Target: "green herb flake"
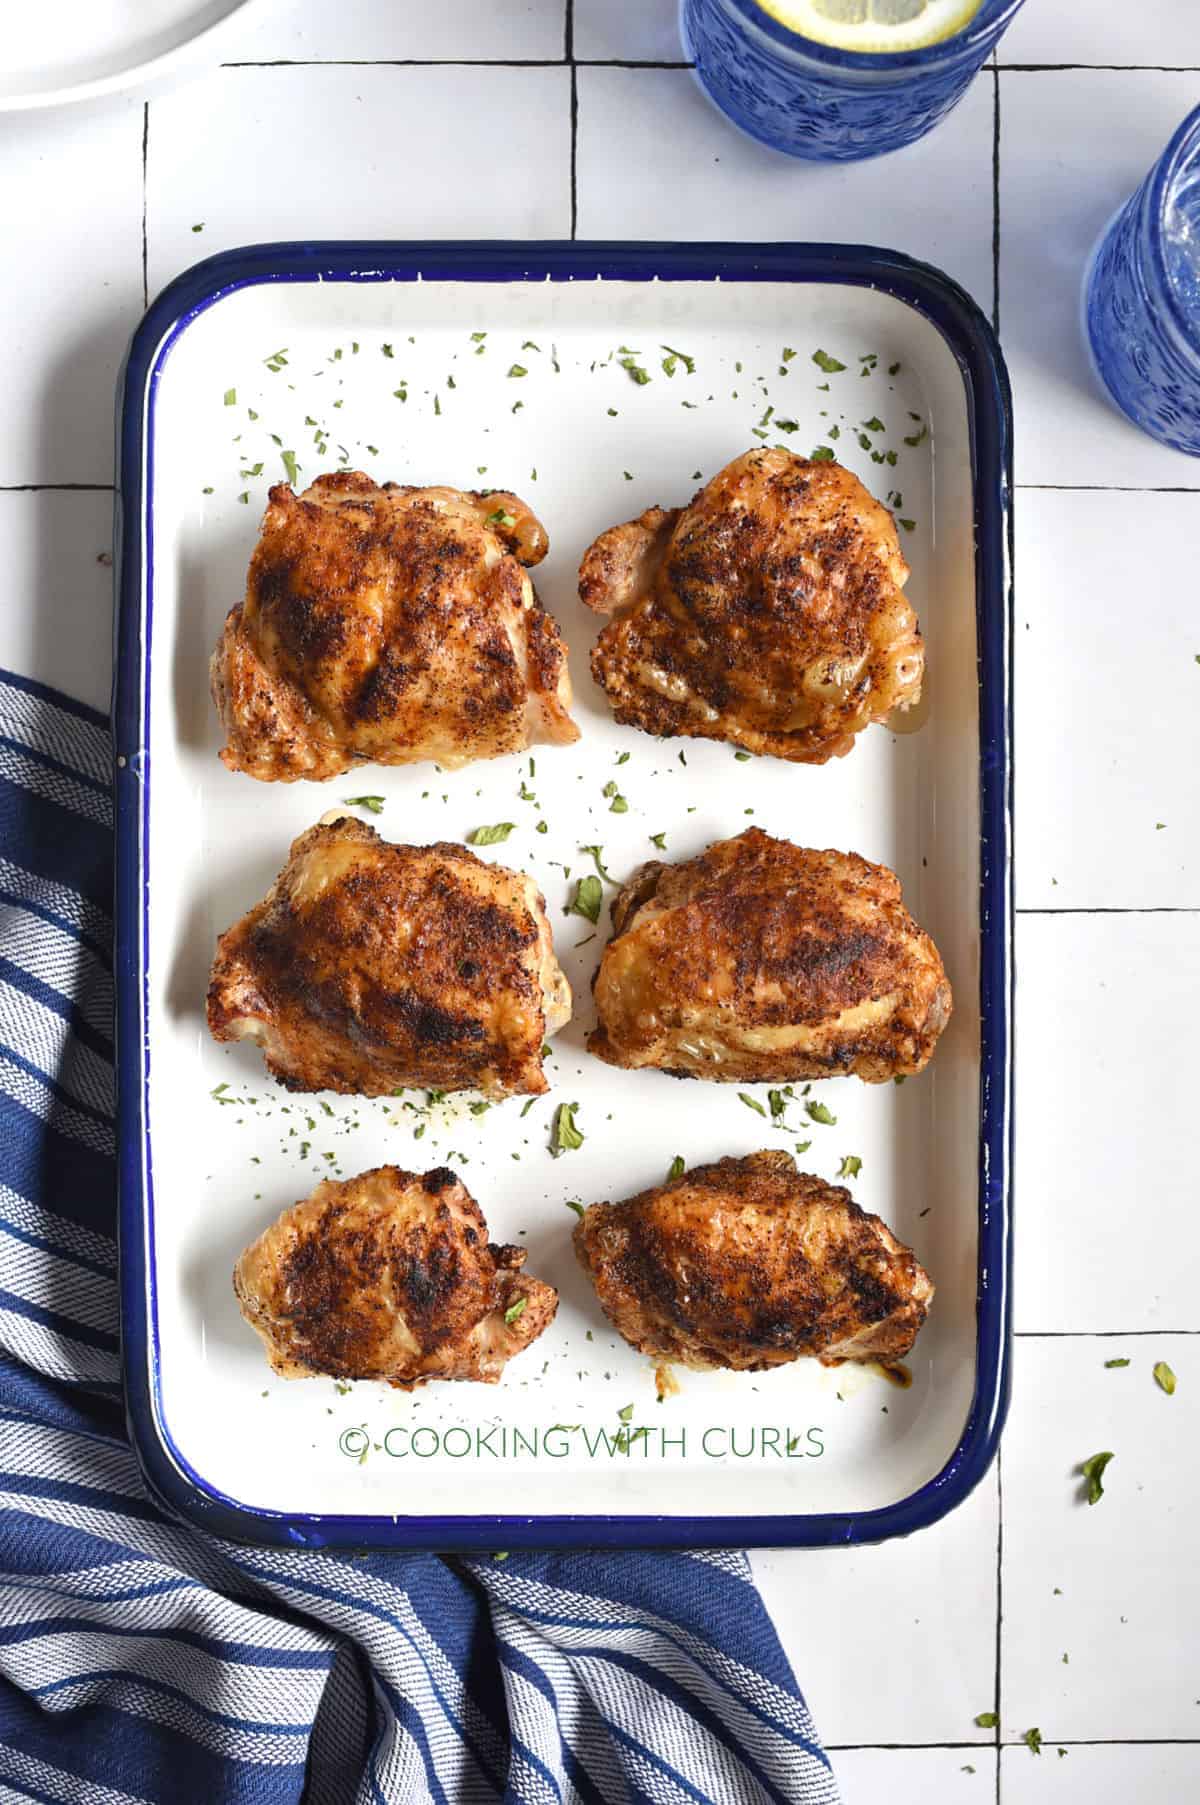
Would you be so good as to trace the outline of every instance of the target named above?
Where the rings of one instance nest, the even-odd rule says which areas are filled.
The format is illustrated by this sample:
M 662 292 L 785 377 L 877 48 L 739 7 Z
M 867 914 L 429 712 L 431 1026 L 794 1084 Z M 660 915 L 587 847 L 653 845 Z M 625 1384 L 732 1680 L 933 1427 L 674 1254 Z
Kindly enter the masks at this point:
M 846 365 L 821 349 L 819 349 L 813 353 L 812 360 L 825 374 L 837 373 L 845 370 Z
M 746 1092 L 737 1092 L 740 1101 L 747 1107 L 765 1118 L 767 1113 L 760 1102 Z
M 686 353 L 664 344 L 660 347 L 667 355 L 662 362 L 663 373 L 672 378 L 679 363 L 683 364 L 688 375 L 694 375 L 696 367 L 696 360 Z
M 508 378 L 515 379 L 527 377 L 528 371 L 526 367 L 516 363 L 512 363 L 507 372 Z
M 385 798 L 381 795 L 363 795 L 352 798 L 343 798 L 344 803 L 348 806 L 361 807 L 376 815 L 383 813 Z
M 651 382 L 651 378 L 647 370 L 643 367 L 638 365 L 633 354 L 620 358 L 621 366 L 635 383 L 641 387 Z
M 1109 1369 L 1126 1368 L 1132 1363 L 1128 1357 L 1116 1357 L 1105 1361 L 1104 1364 L 1105 1369 Z
M 830 462 L 835 461 L 835 454 L 831 446 L 819 445 L 813 449 L 810 455 L 810 461 L 819 462 Z
M 909 518 L 900 518 L 899 523 L 902 528 L 908 532 L 915 531 L 915 521 Z
M 995 1728 L 998 1724 L 998 1714 L 993 1711 L 985 1711 L 976 1715 L 973 1721 L 977 1727 L 986 1729 Z
M 772 1089 L 768 1091 L 768 1102 L 772 1120 L 777 1123 L 782 1121 L 788 1105 L 794 1094 L 791 1085 L 780 1089 Z
M 823 1125 L 836 1125 L 837 1119 L 823 1102 L 808 1100 L 804 1106 L 807 1114 L 814 1121 Z
M 812 1139 L 797 1143 L 795 1149 L 797 1154 L 803 1154 L 812 1147 Z
M 528 1303 L 528 1296 L 521 1296 L 510 1306 L 504 1311 L 504 1322 L 506 1326 L 512 1326 L 524 1313 Z
M 507 530 L 512 530 L 517 526 L 516 517 L 502 506 L 487 517 L 487 524 L 500 526 Z
M 579 1149 L 584 1143 L 585 1137 L 575 1124 L 575 1113 L 580 1106 L 576 1103 L 561 1103 L 553 1115 L 549 1149 L 553 1157 L 558 1158 L 566 1151 Z
M 904 444 L 911 447 L 920 446 L 928 437 L 928 426 L 923 423 L 915 434 L 904 436 Z
M 1153 1377 L 1162 1391 L 1168 1395 L 1173 1395 L 1176 1389 L 1176 1377 L 1171 1367 L 1166 1362 L 1158 1361 L 1153 1368 Z
M 870 432 L 880 432 L 886 430 L 883 422 L 877 416 L 873 416 L 862 423 L 865 431 Z
M 1077 1470 L 1086 1482 L 1086 1495 L 1089 1506 L 1096 1504 L 1104 1496 L 1103 1476 L 1108 1465 L 1114 1457 L 1113 1451 L 1105 1451 L 1095 1454 L 1081 1463 Z
M 799 423 L 791 419 L 777 418 L 774 423 L 777 430 L 791 434 L 799 430 Z
M 624 1423 L 629 1423 L 632 1418 L 634 1410 L 634 1404 L 630 1403 L 618 1410 L 617 1415 L 619 1420 Z
M 648 837 L 658 850 L 666 850 L 666 832 L 650 834 Z
M 790 363 L 797 355 L 796 351 L 790 347 L 785 347 L 782 351 L 781 355 L 783 363 Z
M 471 342 L 481 345 L 487 336 L 487 331 L 478 331 L 470 333 Z
M 565 1200 L 565 1206 L 577 1214 L 582 1219 L 585 1214 L 584 1206 L 578 1201 L 569 1199 Z
M 510 822 L 502 822 L 487 826 L 483 826 L 475 829 L 466 837 L 469 845 L 490 845 L 505 842 L 514 829 L 515 824 Z
M 590 875 L 578 880 L 575 893 L 567 912 L 580 915 L 595 925 L 598 921 L 603 902 L 603 891 L 599 877 Z
M 615 886 L 616 882 L 612 877 L 603 862 L 603 845 L 581 845 L 579 850 L 589 855 L 592 859 L 600 876 L 607 882 Z
M 901 362 L 897 361 L 888 366 L 888 375 L 893 376 L 900 372 L 901 366 Z
M 673 1159 L 667 1173 L 668 1182 L 673 1181 L 684 1175 L 686 1169 L 683 1157 L 677 1154 Z
M 1033 1754 L 1040 1756 L 1042 1750 L 1042 1734 L 1039 1728 L 1035 1727 L 1025 1731 L 1021 1739 Z
M 227 407 L 236 405 L 237 397 L 237 393 L 236 388 L 229 388 L 224 393 L 224 405 Z
M 854 1155 L 849 1155 L 842 1158 L 837 1175 L 839 1177 L 857 1177 L 861 1171 L 862 1165 L 861 1157 Z
M 295 456 L 294 451 L 285 448 L 280 455 L 290 484 L 295 487 L 298 477 L 298 467 Z

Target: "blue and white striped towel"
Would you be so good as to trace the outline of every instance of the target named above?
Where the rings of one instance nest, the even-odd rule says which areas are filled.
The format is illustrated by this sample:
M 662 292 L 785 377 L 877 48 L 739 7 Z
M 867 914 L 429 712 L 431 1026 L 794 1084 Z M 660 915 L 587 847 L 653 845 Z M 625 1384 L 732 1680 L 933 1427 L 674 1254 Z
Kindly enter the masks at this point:
M 112 1084 L 111 843 L 108 727 L 103 716 L 37 684 L 0 671 L 0 1539 L 0 1799 L 94 1805 L 408 1805 L 503 1801 L 573 1805 L 836 1805 L 837 1791 L 808 1712 L 740 1555 L 513 1555 L 507 1562 L 253 1550 L 204 1536 L 167 1518 L 146 1498 L 124 1434 L 118 1361 Z

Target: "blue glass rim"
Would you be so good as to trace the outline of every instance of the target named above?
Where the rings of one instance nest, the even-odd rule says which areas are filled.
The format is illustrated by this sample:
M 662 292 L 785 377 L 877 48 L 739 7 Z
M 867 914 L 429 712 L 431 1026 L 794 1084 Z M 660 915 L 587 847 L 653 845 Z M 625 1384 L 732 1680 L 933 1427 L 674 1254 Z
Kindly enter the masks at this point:
M 930 1526 L 964 1501 L 993 1463 L 1008 1409 L 1012 1358 L 1012 1051 L 1013 971 L 1012 410 L 1007 372 L 995 333 L 974 300 L 944 272 L 893 251 L 861 245 L 427 241 L 339 242 L 250 245 L 208 258 L 177 277 L 151 304 L 133 336 L 117 385 L 116 594 L 113 708 L 118 1229 L 122 1369 L 130 1440 L 149 1494 L 167 1514 L 233 1540 L 269 1546 L 440 1550 L 838 1546 L 878 1542 Z M 214 303 L 246 286 L 315 282 L 590 281 L 787 281 L 867 287 L 888 293 L 930 321 L 947 344 L 963 376 L 969 428 L 976 558 L 975 610 L 979 674 L 980 928 L 980 1074 L 975 1386 L 960 1439 L 940 1470 L 907 1497 L 866 1511 L 725 1515 L 365 1515 L 282 1511 L 247 1505 L 221 1491 L 195 1470 L 176 1442 L 164 1413 L 153 1234 L 153 1162 L 148 1130 L 148 844 L 153 771 L 148 742 L 153 621 L 153 480 L 156 389 L 172 345 Z
M 1155 280 L 1165 298 L 1172 325 L 1193 357 L 1200 359 L 1200 318 L 1190 314 L 1185 308 L 1167 264 L 1164 242 L 1167 209 L 1177 180 L 1191 158 L 1200 182 L 1200 106 L 1197 106 L 1180 124 L 1148 179 L 1148 239 Z
M 986 0 L 974 18 L 960 31 L 932 45 L 912 51 L 873 53 L 847 51 L 825 46 L 786 25 L 764 9 L 758 0 L 724 0 L 745 23 L 754 26 L 783 50 L 802 55 L 833 70 L 893 73 L 924 71 L 960 61 L 982 60 L 990 51 L 990 37 L 1006 28 L 1025 0 Z

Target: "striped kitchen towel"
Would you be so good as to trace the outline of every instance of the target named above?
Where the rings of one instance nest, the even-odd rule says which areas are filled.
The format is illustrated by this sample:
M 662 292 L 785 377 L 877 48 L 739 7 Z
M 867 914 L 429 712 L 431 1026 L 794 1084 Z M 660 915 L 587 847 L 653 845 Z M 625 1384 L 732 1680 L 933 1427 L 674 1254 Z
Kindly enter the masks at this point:
M 513 1555 L 506 1561 L 254 1550 L 206 1536 L 166 1517 L 146 1496 L 124 1433 L 118 1356 L 112 1050 L 110 749 L 105 717 L 36 683 L 0 671 L 0 1728 L 0 1800 L 70 1801 L 70 1805 L 410 1805 L 505 1801 L 586 1804 L 836 1805 L 837 1787 L 742 1554 Z

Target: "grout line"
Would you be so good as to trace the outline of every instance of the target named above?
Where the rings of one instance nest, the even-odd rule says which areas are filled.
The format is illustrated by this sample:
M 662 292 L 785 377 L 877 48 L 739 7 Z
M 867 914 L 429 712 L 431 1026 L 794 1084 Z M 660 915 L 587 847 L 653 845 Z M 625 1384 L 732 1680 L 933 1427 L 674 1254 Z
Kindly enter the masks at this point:
M 841 1744 L 823 1743 L 827 1753 L 870 1751 L 895 1752 L 933 1750 L 972 1750 L 979 1754 L 990 1752 L 996 1753 L 1003 1748 L 1021 1749 L 1029 1746 L 1020 1738 L 989 1742 L 898 1742 Z M 1088 1739 L 1048 1737 L 1043 1739 L 1046 1747 L 1125 1747 L 1200 1746 L 1200 1738 L 1106 1738 Z
M 1018 916 L 1053 916 L 1125 915 L 1168 914 L 1194 915 L 1200 912 L 1200 907 L 1183 905 L 1168 906 L 1119 907 L 1115 906 L 1042 908 L 1015 908 L 1014 913 Z
M 577 238 L 578 217 L 578 188 L 577 175 L 578 153 L 578 131 L 579 109 L 577 68 L 573 63 L 570 72 L 570 124 L 571 130 L 570 153 L 570 236 L 573 241 Z
M 570 63 L 574 61 L 574 10 L 575 0 L 564 0 L 564 60 Z
M 1044 491 L 1145 493 L 1200 493 L 1200 485 L 1125 485 L 1042 483 L 1016 483 L 1013 488 Z
M 417 68 L 560 68 L 572 63 L 585 67 L 637 70 L 691 70 L 695 65 L 686 60 L 644 60 L 609 58 L 575 58 L 566 55 L 557 58 L 359 59 L 276 59 L 261 61 L 236 61 L 221 63 L 221 69 L 338 68 L 386 67 Z
M 1008 64 L 1000 63 L 995 66 L 1002 72 L 1031 73 L 1094 70 L 1114 72 L 1148 72 L 1197 73 L 1197 65 L 1132 65 L 1069 63 L 1048 63 Z
M 1200 1336 L 1200 1329 L 1192 1328 L 1180 1329 L 1156 1328 L 1152 1329 L 1121 1331 L 1117 1330 L 1099 1331 L 1014 1331 L 1014 1339 L 1110 1339 L 1153 1338 L 1173 1336 Z
M 992 74 L 993 88 L 993 142 L 992 175 L 993 225 L 992 242 L 993 304 L 992 325 L 998 336 L 1000 331 L 1000 155 L 1001 121 L 1000 84 L 998 69 L 993 66 Z
M 998 1512 L 996 1546 L 996 1608 L 994 1698 L 993 1707 L 997 1721 L 995 1731 L 996 1764 L 995 1795 L 996 1805 L 1001 1805 L 1001 1765 L 999 1758 L 1002 1712 L 1002 1656 L 1004 1523 L 1003 1504 L 1003 1447 L 1001 1443 L 996 1455 L 996 1475 Z
M 925 1750 L 970 1751 L 980 1754 L 996 1751 L 996 1744 L 991 1741 L 957 1741 L 953 1742 L 875 1743 L 840 1744 L 823 1743 L 826 1752 L 887 1751 Z
M 147 219 L 148 195 L 147 175 L 148 159 L 149 103 L 145 101 L 143 111 L 142 155 L 142 215 L 141 224 L 143 305 L 144 311 L 148 306 L 148 242 Z
M 114 493 L 116 488 L 113 484 L 87 483 L 29 483 L 27 484 L 0 484 L 0 494 L 17 493 L 65 492 Z

